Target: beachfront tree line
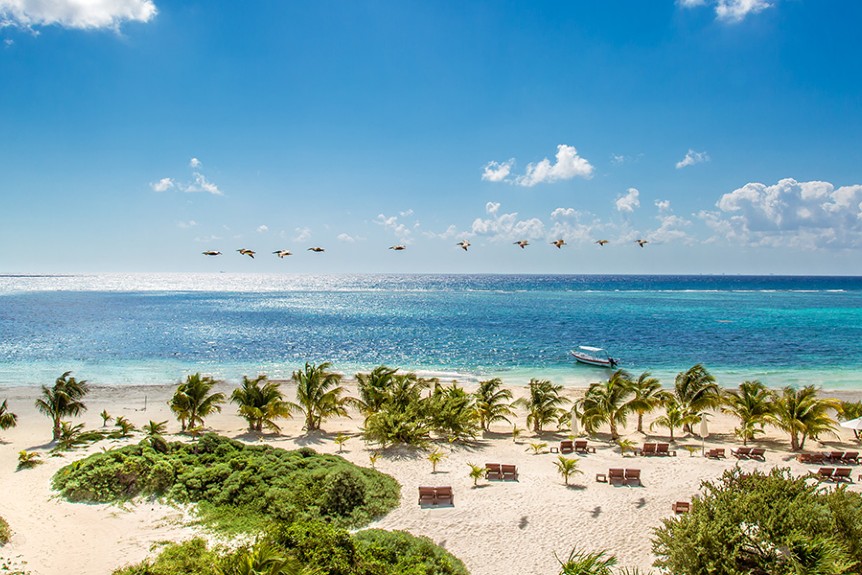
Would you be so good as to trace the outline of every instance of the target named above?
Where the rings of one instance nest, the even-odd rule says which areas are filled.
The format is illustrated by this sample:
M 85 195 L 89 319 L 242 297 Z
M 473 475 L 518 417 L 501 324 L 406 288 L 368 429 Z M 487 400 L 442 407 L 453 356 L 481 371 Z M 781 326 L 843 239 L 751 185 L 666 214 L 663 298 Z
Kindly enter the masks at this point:
M 590 385 L 584 396 L 573 403 L 562 394 L 564 387 L 545 380 L 530 380 L 528 395 L 513 401 L 513 394 L 498 378 L 482 381 L 472 394 L 453 381 L 449 384 L 384 366 L 356 375 L 358 397 L 348 397 L 341 375 L 332 371 L 330 362 L 318 364 L 306 363 L 303 369 L 294 372 L 291 379 L 296 385 L 296 401 L 287 400 L 279 383 L 262 374 L 253 379 L 246 376 L 228 398 L 224 393 L 213 391 L 218 382 L 210 376 L 192 374 L 177 386 L 169 404 L 183 431 L 196 434 L 204 427 L 206 418 L 219 411 L 228 400 L 237 405 L 238 414 L 247 421 L 249 433 L 280 432 L 278 421 L 295 415 L 303 418 L 305 432 L 318 431 L 326 420 L 336 416 L 347 416 L 349 408 L 357 409 L 364 418 L 362 430 L 365 440 L 385 447 L 392 444 L 425 445 L 434 437 L 455 441 L 471 440 L 500 422 L 511 425 L 514 438 L 522 432 L 514 423 L 517 408 L 526 411 L 526 426 L 538 435 L 553 425 L 558 431 L 572 427 L 572 416 L 587 435 L 594 435 L 607 426 L 612 441 L 620 441 L 620 430 L 635 415 L 637 432 L 644 433 L 644 415 L 659 411 L 649 429 L 666 428 L 672 442 L 678 430 L 690 434 L 705 416 L 717 410 L 735 417 L 739 423 L 734 432 L 745 445 L 771 426 L 788 433 L 792 451 L 804 450 L 806 440 L 836 433 L 834 413 L 840 421 L 862 416 L 862 402 L 841 402 L 832 398 L 821 398 L 814 386 L 771 390 L 758 381 L 745 381 L 734 389 L 722 389 L 704 365 L 698 364 L 676 376 L 673 387 L 666 390 L 648 371 L 635 378 L 624 370 L 616 370 L 606 381 Z M 84 400 L 89 391 L 89 384 L 67 372 L 58 377 L 53 386 L 43 386 L 35 405 L 39 411 L 52 420 L 52 441 L 74 444 L 83 429 L 65 420 L 86 411 Z M 16 426 L 17 418 L 4 401 L 0 406 L 0 430 Z M 125 418 L 115 419 L 121 437 L 128 436 L 135 427 Z M 101 414 L 105 423 L 113 418 L 106 411 Z

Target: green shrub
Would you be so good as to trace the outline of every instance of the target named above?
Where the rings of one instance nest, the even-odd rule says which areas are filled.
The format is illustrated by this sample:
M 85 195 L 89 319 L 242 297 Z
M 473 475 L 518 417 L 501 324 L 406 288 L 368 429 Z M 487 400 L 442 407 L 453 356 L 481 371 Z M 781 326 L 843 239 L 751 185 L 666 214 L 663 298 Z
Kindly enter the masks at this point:
M 9 542 L 11 538 L 11 530 L 8 523 L 4 518 L 0 517 L 0 546 L 2 546 Z
M 153 561 L 147 560 L 141 563 L 115 570 L 112 575 L 220 575 L 216 567 L 220 556 L 218 551 L 208 549 L 206 541 L 200 537 L 180 543 L 169 543 Z
M 416 537 L 402 531 L 388 531 L 376 529 L 358 531 L 353 538 L 356 549 L 362 559 L 363 569 L 356 573 L 390 575 L 468 575 L 468 571 L 461 561 L 425 537 Z

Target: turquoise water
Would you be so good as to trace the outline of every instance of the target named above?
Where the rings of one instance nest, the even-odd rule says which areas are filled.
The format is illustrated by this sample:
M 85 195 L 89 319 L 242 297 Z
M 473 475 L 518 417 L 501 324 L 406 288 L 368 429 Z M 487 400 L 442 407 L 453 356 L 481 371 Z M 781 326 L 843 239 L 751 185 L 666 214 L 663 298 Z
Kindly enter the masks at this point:
M 194 370 L 230 379 L 260 372 L 284 378 L 305 361 L 332 361 L 336 368 L 348 374 L 382 364 L 467 380 L 498 375 L 511 384 L 525 383 L 531 377 L 545 377 L 574 386 L 607 377 L 603 370 L 573 364 L 568 352 L 579 344 L 604 346 L 631 372 L 651 371 L 668 384 L 677 372 L 701 361 L 727 386 L 757 377 L 770 385 L 814 383 L 828 389 L 862 389 L 862 278 L 713 276 L 398 276 L 394 275 L 340 276 L 119 274 L 90 276 L 0 276 L 0 386 L 48 383 L 65 369 L 97 384 L 171 383 Z

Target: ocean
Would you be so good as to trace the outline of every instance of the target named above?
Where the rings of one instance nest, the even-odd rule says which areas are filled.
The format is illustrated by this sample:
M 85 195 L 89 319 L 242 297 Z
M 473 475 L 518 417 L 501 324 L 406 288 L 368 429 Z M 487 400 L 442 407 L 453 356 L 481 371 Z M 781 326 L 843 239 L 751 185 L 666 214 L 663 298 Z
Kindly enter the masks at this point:
M 442 275 L 102 274 L 65 276 L 0 276 L 0 387 L 49 384 L 65 370 L 98 385 L 169 384 L 198 371 L 231 381 L 260 373 L 284 379 L 306 362 L 330 361 L 337 370 L 350 375 L 382 364 L 464 382 L 499 376 L 509 385 L 523 385 L 535 376 L 567 385 L 584 385 L 607 378 L 609 371 L 575 364 L 569 352 L 578 345 L 604 346 L 633 375 L 649 370 L 666 385 L 672 385 L 675 374 L 703 362 L 725 387 L 750 379 L 758 379 L 771 386 L 814 384 L 826 389 L 862 390 L 862 277 L 711 276 Z

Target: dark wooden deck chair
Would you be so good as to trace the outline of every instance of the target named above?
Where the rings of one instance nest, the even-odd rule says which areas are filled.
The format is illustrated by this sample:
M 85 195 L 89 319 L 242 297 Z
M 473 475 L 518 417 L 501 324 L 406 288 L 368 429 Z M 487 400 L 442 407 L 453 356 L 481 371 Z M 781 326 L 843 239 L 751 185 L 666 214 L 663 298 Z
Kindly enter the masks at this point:
M 627 485 L 636 485 L 641 486 L 641 481 L 640 476 L 641 470 L 639 469 L 625 469 L 625 481 Z
M 836 468 L 832 476 L 832 480 L 838 482 L 843 482 L 845 481 L 849 482 L 853 482 L 851 475 L 852 469 L 848 467 L 842 468 Z
M 435 503 L 439 505 L 454 505 L 454 497 L 451 485 L 450 486 L 435 487 Z
M 433 487 L 421 486 L 417 489 L 419 489 L 419 499 L 418 501 L 419 505 L 433 505 L 436 500 L 436 489 Z
M 588 444 L 587 440 L 576 440 L 574 443 L 574 448 L 577 453 L 587 453 L 588 449 Z
M 842 457 L 841 462 L 847 464 L 858 464 L 859 452 L 845 452 Z
M 671 455 L 676 456 L 676 451 L 669 449 L 669 443 L 656 443 L 656 454 L 663 456 L 669 456 Z
M 621 468 L 610 468 L 607 477 L 608 481 L 611 485 L 624 484 L 625 482 L 625 470 Z
M 757 459 L 765 462 L 765 448 L 752 448 L 749 453 L 748 457 L 751 459 Z
M 820 467 L 818 471 L 812 474 L 820 481 L 831 481 L 832 477 L 834 473 L 835 469 L 830 467 Z
M 708 458 L 717 459 L 726 457 L 726 452 L 724 448 L 714 448 L 707 451 L 706 456 Z
M 826 459 L 831 462 L 841 462 L 844 454 L 842 451 L 830 451 L 825 453 Z
M 796 460 L 801 463 L 810 463 L 812 462 L 811 455 L 813 454 L 807 453 L 800 453 L 796 455 Z
M 677 514 L 689 512 L 691 506 L 690 502 L 684 501 L 678 501 L 672 504 L 672 508 L 673 512 Z
M 809 458 L 809 462 L 813 464 L 823 464 L 826 459 L 825 454 L 817 452 L 819 453 L 811 453 Z
M 731 449 L 731 454 L 738 459 L 746 459 L 748 458 L 752 448 L 748 447 L 739 447 L 735 449 Z
M 504 480 L 517 481 L 518 477 L 518 471 L 516 465 L 510 465 L 505 464 L 501 465 L 502 479 Z
M 574 442 L 571 440 L 561 440 L 559 450 L 561 454 L 564 453 L 572 453 L 574 450 Z
M 647 456 L 656 455 L 657 444 L 653 443 L 644 443 L 643 447 L 640 452 L 640 455 Z
M 502 480 L 503 478 L 501 467 L 501 465 L 496 463 L 485 463 L 485 475 L 486 479 L 491 480 Z

